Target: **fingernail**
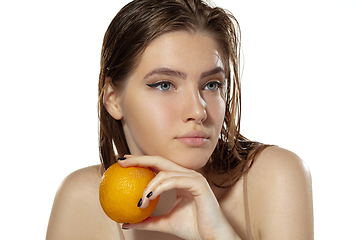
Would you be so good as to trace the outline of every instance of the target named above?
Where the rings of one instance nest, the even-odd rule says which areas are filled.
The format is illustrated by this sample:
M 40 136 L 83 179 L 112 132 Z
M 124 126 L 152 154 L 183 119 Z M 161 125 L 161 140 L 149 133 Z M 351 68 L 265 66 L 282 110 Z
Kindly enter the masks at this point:
M 146 197 L 149 198 L 153 195 L 153 192 L 152 191 L 148 193 Z
M 139 201 L 137 206 L 140 207 L 141 207 L 143 199 L 142 201 L 142 197 Z
M 125 158 L 119 158 L 116 160 L 121 161 L 127 159 Z

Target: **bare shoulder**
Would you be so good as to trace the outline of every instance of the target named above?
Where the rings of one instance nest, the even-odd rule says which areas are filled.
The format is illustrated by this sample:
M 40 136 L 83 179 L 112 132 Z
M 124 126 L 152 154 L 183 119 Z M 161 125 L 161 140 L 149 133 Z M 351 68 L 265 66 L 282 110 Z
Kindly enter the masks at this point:
M 268 147 L 257 157 L 249 173 L 248 181 L 249 191 L 249 199 L 253 234 L 259 239 L 313 239 L 313 215 L 311 175 L 309 169 L 301 158 L 292 152 L 278 147 Z
M 111 236 L 118 235 L 118 231 L 114 222 L 113 222 L 106 216 L 102 210 L 98 200 L 99 192 L 99 185 L 101 178 L 101 170 L 99 165 L 96 165 L 78 170 L 72 173 L 65 178 L 57 191 L 54 201 L 47 232 L 47 239 L 105 239 L 112 239 Z
M 68 175 L 63 181 L 59 189 L 59 190 L 64 191 L 69 191 L 73 193 L 76 193 L 81 194 L 81 192 L 77 191 L 73 192 L 74 189 L 78 190 L 79 186 L 80 187 L 85 191 L 92 191 L 96 184 L 98 185 L 102 175 L 101 174 L 101 170 L 100 165 L 95 165 L 93 166 L 92 166 L 80 169 Z
M 291 179 L 297 179 L 292 175 L 296 174 L 305 175 L 310 177 L 310 172 L 304 161 L 298 156 L 294 153 L 288 150 L 278 147 L 274 146 L 270 146 L 265 149 L 257 158 L 251 170 L 252 175 L 260 174 L 263 176 L 272 178 L 274 177 L 278 178 L 287 177 L 291 177 Z
M 83 197 L 88 196 L 94 196 L 98 191 L 99 184 L 101 179 L 101 170 L 100 165 L 92 166 L 80 169 L 70 174 L 64 179 L 59 188 L 56 196 L 62 199 L 64 198 L 68 200 L 76 200 Z M 82 200 L 89 201 L 89 202 L 93 200 L 93 198 L 86 198 Z

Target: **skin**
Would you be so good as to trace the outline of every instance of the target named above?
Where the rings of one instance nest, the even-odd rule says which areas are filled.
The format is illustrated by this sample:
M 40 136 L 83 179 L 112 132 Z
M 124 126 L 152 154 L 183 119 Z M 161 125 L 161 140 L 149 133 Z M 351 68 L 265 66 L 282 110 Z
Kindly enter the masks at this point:
M 187 168 L 198 170 L 206 164 L 217 143 L 225 113 L 225 103 L 222 97 L 222 89 L 217 86 L 224 83 L 223 66 L 217 44 L 212 38 L 197 34 L 192 35 L 182 32 L 175 32 L 160 37 L 149 46 L 143 55 L 139 66 L 127 82 L 126 88 L 119 91 L 113 92 L 106 106 L 110 109 L 110 114 L 122 122 L 125 134 L 131 153 L 135 155 L 142 155 L 161 156 Z M 193 147 L 183 143 L 180 138 L 191 131 L 199 131 L 205 133 L 207 137 L 205 145 Z M 149 86 L 161 82 L 166 85 Z M 187 139 L 191 141 L 195 139 Z
M 225 189 L 216 187 L 208 183 L 202 173 L 202 169 L 216 145 L 224 115 L 224 105 L 221 88 L 217 88 L 217 82 L 221 84 L 224 80 L 222 69 L 221 53 L 215 41 L 209 35 L 198 33 L 175 32 L 166 34 L 153 41 L 145 51 L 138 67 L 127 82 L 125 88 L 121 91 L 108 86 L 104 99 L 105 108 L 116 119 L 121 119 L 131 154 L 118 163 L 124 167 L 135 166 L 145 166 L 151 168 L 158 173 L 144 191 L 142 207 L 147 207 L 149 200 L 161 195 L 160 201 L 153 215 L 142 223 L 134 224 L 122 224 L 128 230 L 122 230 L 103 213 L 98 200 L 98 185 L 101 177 L 100 166 L 95 166 L 77 171 L 65 179 L 56 196 L 48 228 L 47 239 L 214 239 L 247 239 L 244 213 L 243 188 L 243 179 L 239 180 L 234 186 Z M 258 155 L 248 175 L 248 195 L 251 231 L 255 239 L 313 239 L 313 219 L 311 178 L 308 170 L 300 158 L 291 152 L 277 147 L 269 147 Z M 206 136 L 200 139 L 194 138 L 193 133 Z M 153 85 L 166 80 L 172 84 Z M 146 197 L 152 191 L 152 197 Z M 192 137 L 188 137 L 189 130 Z

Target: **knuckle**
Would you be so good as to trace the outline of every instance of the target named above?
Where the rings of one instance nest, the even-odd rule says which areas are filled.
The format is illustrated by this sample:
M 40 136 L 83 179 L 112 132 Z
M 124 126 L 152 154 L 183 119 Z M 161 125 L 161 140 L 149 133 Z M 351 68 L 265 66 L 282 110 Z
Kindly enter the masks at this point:
M 208 181 L 207 180 L 202 174 L 198 173 L 195 175 L 196 182 L 197 181 L 204 185 L 208 185 Z
M 201 173 L 197 172 L 195 172 L 195 178 L 199 180 L 205 180 L 205 178 Z
M 168 173 L 164 171 L 160 171 L 156 176 L 159 180 L 160 179 L 166 178 L 167 174 Z

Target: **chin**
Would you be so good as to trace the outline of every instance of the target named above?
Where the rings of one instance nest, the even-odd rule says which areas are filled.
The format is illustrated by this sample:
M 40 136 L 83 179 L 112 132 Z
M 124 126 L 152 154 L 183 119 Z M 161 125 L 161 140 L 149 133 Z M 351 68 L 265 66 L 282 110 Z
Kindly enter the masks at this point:
M 194 170 L 198 170 L 204 167 L 209 160 L 209 159 L 211 155 L 205 154 L 186 154 L 185 156 L 183 155 L 181 156 L 177 155 L 177 157 L 169 157 L 168 159 L 178 164 L 179 165 L 188 169 Z

